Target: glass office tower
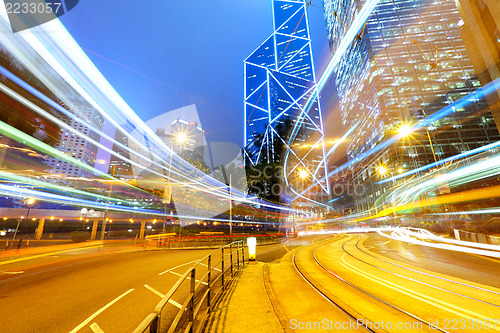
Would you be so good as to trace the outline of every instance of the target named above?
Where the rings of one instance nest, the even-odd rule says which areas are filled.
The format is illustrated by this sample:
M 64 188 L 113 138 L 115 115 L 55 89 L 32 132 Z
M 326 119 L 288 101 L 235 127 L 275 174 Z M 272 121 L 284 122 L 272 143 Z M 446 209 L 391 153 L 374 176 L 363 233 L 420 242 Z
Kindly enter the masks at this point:
M 341 61 L 334 75 L 340 101 L 343 122 L 346 128 L 357 121 L 362 121 L 350 137 L 347 153 L 351 160 L 361 157 L 366 152 L 380 143 L 478 89 L 480 85 L 460 34 L 461 19 L 454 0 L 381 0 L 379 4 Z M 425 128 L 406 137 L 368 157 L 353 167 L 352 171 L 354 184 L 364 186 L 365 192 L 354 197 L 357 212 L 366 211 L 377 205 L 377 201 L 394 184 L 390 182 L 379 184 L 381 178 L 404 172 L 498 140 L 499 135 L 485 99 L 479 98 Z M 323 5 L 332 54 L 348 28 L 365 1 L 355 0 L 324 0 Z M 385 175 L 379 174 L 380 167 L 384 168 Z
M 297 196 L 306 187 L 312 184 L 317 186 L 321 191 L 328 192 L 328 183 L 326 179 L 326 169 L 323 127 L 319 100 L 315 77 L 307 13 L 308 4 L 304 1 L 273 1 L 274 33 L 257 48 L 245 61 L 245 161 L 253 165 L 274 162 L 283 164 L 284 180 Z

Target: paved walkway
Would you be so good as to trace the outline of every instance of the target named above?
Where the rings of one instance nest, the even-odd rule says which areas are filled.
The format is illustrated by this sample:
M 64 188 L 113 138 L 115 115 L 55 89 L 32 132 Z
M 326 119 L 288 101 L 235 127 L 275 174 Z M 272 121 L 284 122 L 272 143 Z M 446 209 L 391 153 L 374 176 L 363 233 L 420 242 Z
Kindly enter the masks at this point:
M 339 311 L 332 311 L 332 305 L 322 296 L 313 290 L 310 286 L 296 271 L 292 263 L 292 253 L 289 252 L 280 259 L 268 264 L 260 262 L 251 263 L 245 268 L 233 287 L 223 296 L 208 320 L 206 332 L 215 333 L 227 333 L 258 332 L 267 333 L 318 332 L 333 331 L 323 328 L 316 329 L 304 327 L 300 329 L 302 323 L 313 323 L 323 320 L 346 321 L 345 315 Z M 346 329 L 341 332 L 356 332 L 356 330 Z
M 266 289 L 268 283 L 265 279 L 267 267 L 261 262 L 252 262 L 243 271 L 243 272 L 235 281 L 236 285 L 227 293 L 222 298 L 215 310 L 210 317 L 207 326 L 207 332 L 215 333 L 221 332 L 230 333 L 253 332 L 285 332 L 280 323 L 279 314 L 276 313 Z

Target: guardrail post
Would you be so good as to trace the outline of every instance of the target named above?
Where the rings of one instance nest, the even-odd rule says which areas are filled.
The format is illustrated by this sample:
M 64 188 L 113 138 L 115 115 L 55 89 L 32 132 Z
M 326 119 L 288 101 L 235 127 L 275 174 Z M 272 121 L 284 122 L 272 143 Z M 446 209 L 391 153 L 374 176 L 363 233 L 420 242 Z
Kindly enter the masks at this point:
M 194 300 L 195 296 L 196 268 L 192 268 L 191 275 L 190 291 L 191 295 L 191 299 L 189 307 L 189 320 L 191 324 L 191 327 L 189 331 L 191 333 L 194 331 Z
M 243 266 L 245 266 L 245 258 L 244 254 L 245 250 L 245 243 L 243 239 L 242 244 L 242 258 Z
M 222 290 L 226 289 L 225 288 L 224 277 L 225 279 L 225 272 L 224 251 L 224 247 L 221 248 L 222 252 L 222 260 L 221 264 L 222 276 Z
M 231 278 L 233 278 L 233 256 L 232 243 L 230 243 L 230 253 L 231 269 Z
M 239 270 L 240 266 L 239 250 L 240 245 L 240 241 L 238 241 L 237 246 L 237 270 Z
M 151 323 L 149 327 L 149 332 L 154 333 L 159 332 L 159 321 L 160 323 L 159 317 L 160 319 L 159 313 Z
M 208 270 L 207 282 L 208 286 L 207 303 L 208 312 L 210 315 L 211 311 L 211 270 L 211 255 L 209 255 L 207 264 Z

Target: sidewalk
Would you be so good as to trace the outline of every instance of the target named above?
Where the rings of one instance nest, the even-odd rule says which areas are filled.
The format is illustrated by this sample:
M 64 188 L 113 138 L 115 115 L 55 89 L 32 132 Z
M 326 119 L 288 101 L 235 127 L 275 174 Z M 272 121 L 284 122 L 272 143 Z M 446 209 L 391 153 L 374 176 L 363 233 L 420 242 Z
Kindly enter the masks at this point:
M 275 311 L 268 294 L 266 285 L 269 284 L 267 264 L 260 262 L 250 262 L 239 277 L 235 281 L 236 285 L 227 292 L 222 298 L 210 316 L 207 323 L 206 332 L 215 333 L 270 332 L 286 332 L 280 323 L 279 316 Z
M 206 331 L 210 333 L 262 332 L 263 333 L 322 332 L 329 331 L 324 329 L 302 328 L 298 323 L 312 323 L 321 321 L 325 319 L 341 322 L 346 320 L 345 314 L 340 311 L 332 311 L 332 304 L 321 295 L 315 291 L 311 287 L 296 271 L 292 263 L 292 251 L 279 259 L 268 264 L 260 262 L 250 263 L 243 271 L 242 275 L 235 281 L 236 285 L 229 289 L 214 309 L 207 322 Z M 346 329 L 341 332 L 356 332 L 356 330 Z

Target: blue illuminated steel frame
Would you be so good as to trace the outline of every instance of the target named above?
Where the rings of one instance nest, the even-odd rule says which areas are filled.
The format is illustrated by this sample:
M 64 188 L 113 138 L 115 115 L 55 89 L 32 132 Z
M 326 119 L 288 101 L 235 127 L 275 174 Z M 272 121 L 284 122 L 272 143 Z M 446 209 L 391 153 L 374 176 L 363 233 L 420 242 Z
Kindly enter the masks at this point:
M 245 132 L 244 130 L 246 160 L 253 165 L 263 161 L 271 162 L 278 158 L 275 148 L 276 143 L 285 146 L 284 170 L 286 183 L 291 187 L 292 191 L 298 190 L 295 179 L 299 170 L 305 170 L 310 184 L 319 185 L 325 192 L 329 192 L 325 154 L 324 134 L 318 90 L 316 82 L 307 14 L 307 1 L 283 1 L 273 0 L 273 21 L 274 33 L 244 60 L 245 79 L 244 99 Z M 278 128 L 286 123 L 287 118 L 289 126 L 286 137 Z

